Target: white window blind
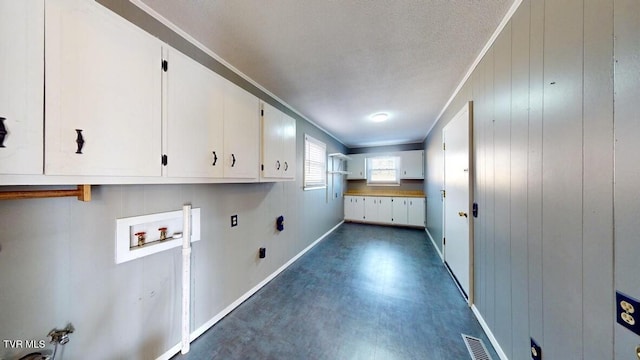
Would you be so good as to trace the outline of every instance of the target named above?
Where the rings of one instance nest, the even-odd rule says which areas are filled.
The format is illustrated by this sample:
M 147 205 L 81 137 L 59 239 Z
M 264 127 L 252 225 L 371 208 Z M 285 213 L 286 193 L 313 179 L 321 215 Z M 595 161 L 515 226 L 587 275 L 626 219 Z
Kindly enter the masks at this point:
M 400 179 L 399 175 L 400 167 L 400 158 L 396 156 L 381 156 L 379 157 L 375 157 L 367 158 L 367 181 L 369 184 L 384 185 L 396 185 L 400 184 Z
M 304 177 L 304 189 L 320 189 L 326 187 L 326 144 L 310 136 L 305 134 Z

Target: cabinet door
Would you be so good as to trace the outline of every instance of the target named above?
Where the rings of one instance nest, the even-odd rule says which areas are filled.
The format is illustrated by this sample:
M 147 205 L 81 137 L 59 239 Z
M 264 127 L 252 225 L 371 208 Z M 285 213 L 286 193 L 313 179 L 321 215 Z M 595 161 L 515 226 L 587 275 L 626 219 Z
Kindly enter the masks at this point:
M 284 135 L 283 120 L 283 114 L 276 108 L 266 103 L 262 103 L 262 178 L 275 179 L 281 178 L 284 168 L 282 154 L 283 156 L 283 139 Z
M 408 225 L 425 227 L 425 198 L 408 198 Z
M 351 158 L 347 163 L 347 170 L 349 173 L 347 177 L 348 180 L 353 180 L 366 179 L 365 164 L 365 154 L 351 154 L 347 156 Z
M 281 179 L 288 179 L 290 180 L 295 178 L 296 132 L 296 125 L 295 120 L 269 104 L 262 103 L 262 164 L 261 162 L 262 173 L 261 177 L 268 180 Z
M 378 207 L 378 217 L 377 221 L 385 223 L 392 223 L 393 216 L 392 211 L 392 197 L 377 197 Z
M 354 200 L 358 199 L 357 198 L 352 196 L 345 196 L 344 199 L 344 219 L 347 220 L 355 220 L 355 204 Z
M 400 225 L 408 225 L 408 198 L 393 198 L 392 203 L 392 223 Z
M 400 152 L 401 160 L 401 179 L 424 179 L 424 150 L 416 150 L 414 151 L 406 151 Z
M 224 178 L 257 180 L 259 176 L 259 102 L 258 98 L 229 81 L 225 81 L 224 92 Z
M 77 0 L 46 0 L 46 71 L 45 174 L 57 175 L 161 176 L 161 42 L 93 1 Z
M 3 0 L 0 4 L 0 77 L 0 125 L 0 174 L 42 174 L 43 160 L 43 117 L 44 51 L 44 0 L 17 1 Z
M 364 209 L 364 213 L 363 220 L 367 221 L 368 222 L 372 222 L 377 221 L 378 215 L 378 211 L 377 202 L 375 197 L 365 197 L 364 199 L 363 197 Z
M 283 114 L 282 122 L 283 132 L 283 144 L 282 148 L 283 150 L 282 157 L 283 161 L 282 168 L 282 177 L 291 180 L 295 179 L 296 171 L 296 163 L 297 145 L 296 120 L 288 115 Z
M 206 177 L 219 178 L 223 176 L 223 100 L 224 80 L 217 74 L 176 50 L 168 48 L 166 55 L 169 65 L 166 74 L 166 142 L 164 150 L 168 157 L 168 163 L 166 167 L 167 175 L 173 177 Z

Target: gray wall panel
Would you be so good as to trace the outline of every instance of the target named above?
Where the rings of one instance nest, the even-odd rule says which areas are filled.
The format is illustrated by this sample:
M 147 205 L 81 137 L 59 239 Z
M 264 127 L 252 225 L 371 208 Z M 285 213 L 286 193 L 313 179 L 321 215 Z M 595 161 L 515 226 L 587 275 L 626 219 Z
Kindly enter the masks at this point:
M 612 357 L 612 332 L 615 327 L 617 358 L 628 358 L 633 346 L 629 332 L 614 324 L 613 309 L 613 163 L 612 102 L 614 98 L 612 72 L 612 1 L 529 1 L 525 0 L 471 76 L 475 117 L 474 149 L 476 162 L 475 199 L 481 212 L 475 222 L 475 305 L 504 352 L 512 359 L 530 359 L 528 339 L 533 336 L 542 347 L 545 359 L 603 359 Z M 624 213 L 623 230 L 616 228 L 616 285 L 632 293 L 640 287 L 633 271 L 640 248 L 633 239 L 640 229 L 632 219 L 638 211 L 637 185 L 640 178 L 633 141 L 640 136 L 640 123 L 633 107 L 639 100 L 640 65 L 637 57 L 640 7 L 636 1 L 616 2 L 615 33 L 618 37 L 616 45 L 616 125 L 615 172 L 616 215 Z M 434 131 L 439 131 L 453 116 L 448 109 Z M 426 138 L 425 149 L 433 148 L 433 132 Z M 442 213 L 430 217 L 433 222 L 442 222 Z M 466 93 L 457 96 L 453 103 L 468 99 Z M 428 153 L 428 164 L 434 154 Z
M 485 228 L 485 236 L 486 256 L 485 261 L 486 272 L 488 276 L 485 284 L 486 292 L 486 308 L 484 309 L 483 315 L 490 326 L 495 325 L 496 301 L 495 245 L 495 167 L 494 163 L 495 145 L 494 141 L 495 107 L 494 75 L 495 71 L 494 50 L 490 49 L 485 56 L 487 63 L 485 70 L 485 89 L 486 93 L 485 102 L 486 111 L 484 120 L 486 141 L 485 156 L 486 161 L 485 166 L 485 186 L 486 192 L 484 209 L 483 213 Z
M 484 195 L 485 182 L 484 184 L 485 171 L 484 167 L 485 161 L 485 151 L 486 143 L 484 134 L 485 128 L 480 119 L 487 119 L 483 114 L 487 111 L 483 108 L 485 93 L 485 86 L 484 71 L 486 66 L 486 62 L 483 58 L 473 74 L 472 80 L 473 88 L 473 96 L 478 102 L 473 104 L 473 113 L 474 117 L 473 128 L 473 148 L 472 146 L 475 177 L 471 178 L 474 188 L 474 194 L 479 194 Z M 479 261 L 474 260 L 475 264 L 484 264 L 482 260 L 486 255 L 486 245 L 484 239 L 484 224 L 481 218 L 472 218 L 474 225 L 474 255 Z M 474 288 L 474 301 L 477 307 L 483 308 L 486 301 L 485 287 Z M 474 282 L 480 284 L 484 283 L 486 278 L 486 268 L 483 266 L 474 266 Z M 474 196 L 474 202 L 484 204 L 484 201 Z
M 582 333 L 576 329 L 582 329 L 582 280 L 582 183 L 583 144 L 582 139 L 582 104 L 583 10 L 581 1 L 550 1 L 545 4 L 544 63 L 543 170 L 543 301 L 544 333 L 554 336 L 545 336 L 544 352 L 546 358 L 559 359 L 582 358 Z
M 613 65 L 611 59 L 613 52 L 613 3 L 595 0 L 585 0 L 584 5 L 584 133 L 583 218 L 583 269 L 584 285 L 583 306 L 584 330 L 583 349 L 584 359 L 607 359 L 613 357 L 613 327 L 611 323 L 614 307 L 613 270 L 611 263 L 613 256 L 613 164 Z
M 495 65 L 494 69 L 495 113 L 494 143 L 495 149 L 494 159 L 495 189 L 495 276 L 496 280 L 495 295 L 495 329 L 494 333 L 500 342 L 507 356 L 511 355 L 512 342 L 511 275 L 511 238 L 510 225 L 511 173 L 510 169 L 511 163 L 511 85 L 511 24 L 510 22 L 496 40 L 494 45 Z
M 640 300 L 640 279 L 638 275 L 638 258 L 640 258 L 640 242 L 638 236 L 640 229 L 638 218 L 640 211 L 640 192 L 638 188 L 640 181 L 640 163 L 638 159 L 638 139 L 640 139 L 640 117 L 638 113 L 638 105 L 640 101 L 640 58 L 638 51 L 640 44 L 640 2 L 636 0 L 619 0 L 614 2 L 615 66 L 615 214 L 615 289 L 634 297 Z M 635 346 L 639 344 L 638 336 L 615 323 L 615 359 L 633 359 Z
M 528 155 L 527 229 L 528 247 L 529 301 L 529 316 L 530 334 L 540 345 L 544 344 L 543 328 L 542 279 L 542 152 L 543 108 L 543 66 L 544 0 L 531 1 L 530 22 L 530 74 L 529 105 Z
M 510 223 L 511 245 L 511 293 L 512 323 L 512 350 L 510 358 L 517 359 L 525 359 L 531 354 L 528 350 L 530 342 L 528 318 L 529 320 L 528 307 L 528 266 L 527 231 L 528 150 L 529 74 L 529 62 L 530 2 L 526 0 L 520 6 L 518 11 L 512 18 L 512 79 L 510 171 L 511 184 Z

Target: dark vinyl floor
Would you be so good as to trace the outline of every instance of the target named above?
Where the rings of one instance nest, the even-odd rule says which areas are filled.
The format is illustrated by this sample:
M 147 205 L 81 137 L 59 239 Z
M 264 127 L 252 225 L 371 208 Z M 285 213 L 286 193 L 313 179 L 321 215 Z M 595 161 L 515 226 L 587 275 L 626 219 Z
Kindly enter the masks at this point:
M 460 333 L 482 338 L 494 359 L 498 359 L 482 329 L 463 299 L 423 230 L 345 223 L 268 284 L 192 343 L 190 353 L 176 356 L 172 359 L 368 359 L 382 360 L 405 359 L 471 359 Z

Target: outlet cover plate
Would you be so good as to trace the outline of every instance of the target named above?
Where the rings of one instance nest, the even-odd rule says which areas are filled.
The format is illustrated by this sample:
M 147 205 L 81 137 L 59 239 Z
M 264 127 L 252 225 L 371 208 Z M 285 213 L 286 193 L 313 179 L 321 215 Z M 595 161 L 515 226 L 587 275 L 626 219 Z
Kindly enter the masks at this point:
M 238 215 L 236 214 L 237 215 L 232 215 L 231 218 L 231 227 L 234 227 L 238 225 Z
M 638 335 L 640 335 L 640 302 L 636 299 L 619 291 L 616 291 L 616 319 L 617 323 L 628 329 Z

